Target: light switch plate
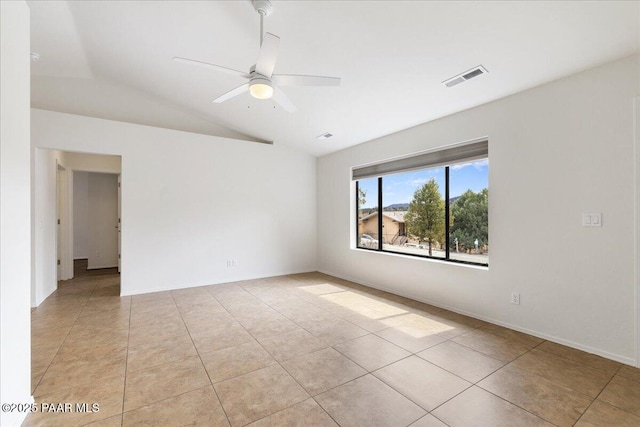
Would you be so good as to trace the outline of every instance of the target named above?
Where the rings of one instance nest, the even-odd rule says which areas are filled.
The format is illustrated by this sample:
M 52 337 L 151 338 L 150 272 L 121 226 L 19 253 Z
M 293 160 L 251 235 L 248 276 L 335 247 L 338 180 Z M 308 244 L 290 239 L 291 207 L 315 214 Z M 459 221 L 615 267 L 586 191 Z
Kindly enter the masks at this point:
M 602 215 L 600 212 L 592 213 L 583 213 L 582 216 L 582 225 L 586 227 L 601 227 L 602 225 Z

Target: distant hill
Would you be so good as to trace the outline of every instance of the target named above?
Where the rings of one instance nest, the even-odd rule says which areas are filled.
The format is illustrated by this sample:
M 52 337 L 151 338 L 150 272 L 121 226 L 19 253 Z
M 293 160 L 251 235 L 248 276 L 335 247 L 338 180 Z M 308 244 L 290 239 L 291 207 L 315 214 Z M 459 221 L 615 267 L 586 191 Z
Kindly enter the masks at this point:
M 394 204 L 384 207 L 383 210 L 408 210 L 409 204 L 410 203 L 396 203 L 398 204 Z
M 395 203 L 397 204 L 392 204 L 387 206 L 383 208 L 383 210 L 388 211 L 404 211 L 408 210 L 409 206 L 409 203 Z M 449 203 L 450 205 L 456 201 L 460 196 L 456 196 L 449 199 Z

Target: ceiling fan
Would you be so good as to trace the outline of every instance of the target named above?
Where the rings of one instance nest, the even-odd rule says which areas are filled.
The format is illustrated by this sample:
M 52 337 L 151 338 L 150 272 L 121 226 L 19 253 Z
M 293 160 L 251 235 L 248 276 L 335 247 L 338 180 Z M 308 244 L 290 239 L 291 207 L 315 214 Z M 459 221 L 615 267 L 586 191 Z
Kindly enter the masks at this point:
M 252 0 L 253 7 L 260 16 L 260 37 L 261 45 L 256 64 L 251 67 L 248 73 L 225 67 L 196 60 L 179 57 L 174 57 L 173 61 L 186 64 L 194 65 L 241 77 L 249 81 L 212 100 L 216 103 L 221 103 L 248 91 L 255 99 L 272 99 L 289 112 L 293 112 L 297 109 L 290 99 L 285 95 L 279 86 L 339 86 L 342 79 L 335 77 L 282 74 L 273 74 L 277 60 L 280 38 L 270 33 L 263 33 L 263 18 L 273 13 L 270 0 Z

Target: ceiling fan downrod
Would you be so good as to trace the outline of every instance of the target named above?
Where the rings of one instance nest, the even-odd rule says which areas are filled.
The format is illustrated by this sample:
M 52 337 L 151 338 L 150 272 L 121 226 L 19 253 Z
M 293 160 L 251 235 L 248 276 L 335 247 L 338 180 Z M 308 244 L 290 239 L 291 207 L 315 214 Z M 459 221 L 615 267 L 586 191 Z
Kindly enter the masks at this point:
M 256 11 L 260 16 L 260 45 L 261 47 L 263 42 L 264 32 L 263 28 L 264 24 L 263 22 L 265 16 L 270 16 L 273 10 L 270 0 L 252 0 L 251 2 L 253 6 Z

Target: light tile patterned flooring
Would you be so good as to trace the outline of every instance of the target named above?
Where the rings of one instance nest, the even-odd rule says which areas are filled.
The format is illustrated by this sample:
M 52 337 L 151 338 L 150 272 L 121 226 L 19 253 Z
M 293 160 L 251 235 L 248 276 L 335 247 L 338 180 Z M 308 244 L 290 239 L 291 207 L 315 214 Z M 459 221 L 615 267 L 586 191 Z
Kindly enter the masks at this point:
M 162 426 L 196 425 L 209 426 L 490 426 L 640 426 L 640 370 L 471 318 L 317 273 L 310 273 L 119 298 L 118 275 L 81 278 L 61 283 L 58 290 L 32 313 L 32 388 L 37 402 L 100 403 L 99 413 L 31 413 L 23 425 Z

